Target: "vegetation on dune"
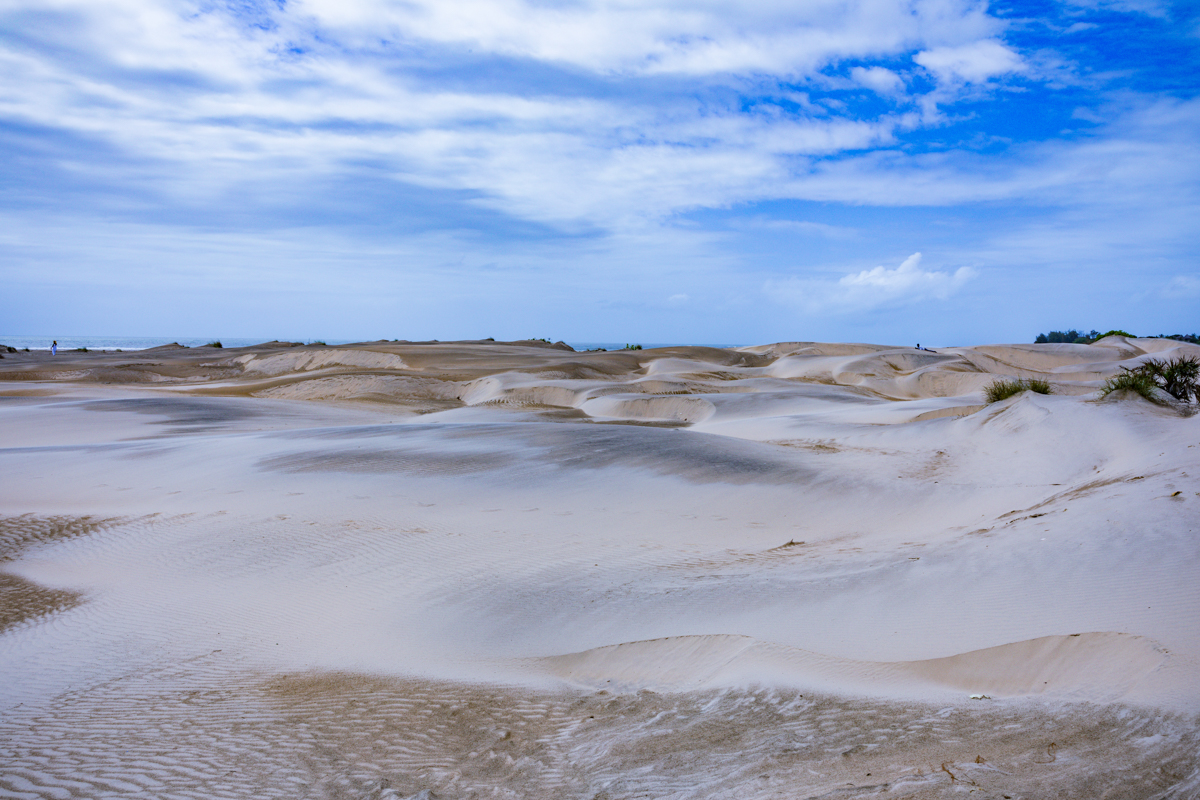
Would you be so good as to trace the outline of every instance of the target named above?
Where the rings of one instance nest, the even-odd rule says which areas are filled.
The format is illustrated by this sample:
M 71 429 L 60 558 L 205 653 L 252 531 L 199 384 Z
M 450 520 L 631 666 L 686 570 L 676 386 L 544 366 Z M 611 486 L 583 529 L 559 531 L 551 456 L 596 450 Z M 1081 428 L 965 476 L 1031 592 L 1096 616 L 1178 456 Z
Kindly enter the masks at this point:
M 1151 377 L 1140 372 L 1126 369 L 1124 372 L 1107 380 L 1101 391 L 1101 396 L 1105 397 L 1114 392 L 1125 390 L 1135 392 L 1148 400 L 1158 402 L 1152 391 L 1157 387 L 1155 383 Z
M 73 350 L 76 352 L 89 352 L 88 348 L 86 347 L 80 347 Z
M 626 344 L 623 349 L 626 350 L 643 350 L 642 346 L 639 344 Z
M 209 342 L 207 346 L 217 348 L 223 348 L 223 343 L 219 340 L 214 340 L 216 341 Z
M 1113 329 L 1103 333 L 1093 329 L 1087 333 L 1073 329 L 1062 331 L 1052 331 L 1048 333 L 1039 334 L 1035 339 L 1035 343 L 1068 343 L 1089 344 L 1109 336 L 1116 335 L 1132 337 L 1131 333 L 1118 329 Z
M 1069 343 L 1090 344 L 1110 336 L 1121 336 L 1133 338 L 1135 335 L 1124 330 L 1116 329 L 1109 330 L 1103 333 L 1093 330 L 1087 333 L 1073 329 L 1068 329 L 1063 331 L 1054 331 L 1038 334 L 1034 343 L 1042 344 L 1049 343 Z M 1192 344 L 1200 344 L 1200 335 L 1194 334 L 1178 334 L 1150 336 L 1143 338 L 1152 338 L 1169 339 Z
M 1135 368 L 1122 367 L 1122 373 L 1107 380 L 1102 390 L 1102 397 L 1123 389 L 1135 391 L 1150 400 L 1155 400 L 1153 390 L 1157 388 L 1174 398 L 1183 402 L 1200 401 L 1200 360 L 1193 356 L 1181 356 L 1168 360 L 1150 359 Z
M 1071 328 L 1065 331 L 1052 331 L 1047 334 L 1038 334 L 1034 343 L 1089 343 L 1099 337 L 1099 332 L 1094 330 L 1089 333 L 1084 333 Z
M 1197 380 L 1200 375 L 1200 358 L 1180 356 L 1166 361 L 1150 360 L 1143 366 L 1164 391 L 1179 400 L 1188 401 L 1193 399 L 1200 403 L 1200 388 L 1197 384 Z
M 1200 335 L 1194 334 L 1181 334 L 1163 335 L 1161 334 L 1153 338 L 1170 339 L 1187 343 L 1200 345 Z
M 1032 391 L 1039 394 L 1053 394 L 1052 389 L 1047 381 L 1040 379 L 1003 379 L 994 381 L 985 388 L 985 398 L 988 403 L 994 403 L 1016 395 L 1024 391 Z

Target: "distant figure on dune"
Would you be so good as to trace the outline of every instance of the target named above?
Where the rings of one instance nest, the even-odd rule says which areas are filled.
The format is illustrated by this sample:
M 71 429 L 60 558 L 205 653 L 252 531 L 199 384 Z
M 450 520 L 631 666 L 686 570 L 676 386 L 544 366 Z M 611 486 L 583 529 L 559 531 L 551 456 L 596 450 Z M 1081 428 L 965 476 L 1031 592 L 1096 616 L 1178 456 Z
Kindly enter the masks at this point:
M 51 349 L 52 355 L 56 355 L 57 351 L 57 342 L 55 339 L 52 343 L 52 345 Z
M 916 348 L 916 349 L 921 350 L 921 347 L 919 343 L 917 343 Z

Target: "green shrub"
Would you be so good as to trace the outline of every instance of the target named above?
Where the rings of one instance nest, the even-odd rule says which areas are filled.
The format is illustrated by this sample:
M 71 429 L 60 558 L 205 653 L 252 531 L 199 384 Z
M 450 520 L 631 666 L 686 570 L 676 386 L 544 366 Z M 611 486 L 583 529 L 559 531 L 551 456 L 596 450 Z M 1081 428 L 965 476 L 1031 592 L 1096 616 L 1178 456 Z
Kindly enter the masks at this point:
M 1101 396 L 1105 397 L 1114 392 L 1124 390 L 1135 392 L 1148 400 L 1157 402 L 1152 391 L 1157 387 L 1153 378 L 1139 370 L 1130 370 L 1123 367 L 1125 371 L 1118 375 L 1108 379 L 1101 390 Z
M 222 342 L 218 340 L 209 342 L 207 346 L 217 348 L 223 348 Z
M 75 352 L 89 352 L 87 347 L 81 347 L 79 348 L 75 348 Z
M 1018 394 L 1024 391 L 1032 391 L 1039 394 L 1053 394 L 1050 384 L 1042 379 L 1019 379 L 997 380 L 985 387 L 985 398 L 988 403 L 998 402 Z
M 1102 397 L 1120 390 L 1131 390 L 1152 401 L 1156 401 L 1153 390 L 1160 389 L 1177 400 L 1188 402 L 1194 399 L 1200 403 L 1200 360 L 1193 356 L 1179 357 L 1165 361 L 1151 358 L 1136 368 L 1122 368 L 1124 372 L 1107 380 L 1102 390 Z
M 1123 336 L 1129 338 L 1134 338 L 1134 335 L 1128 332 L 1118 329 L 1113 329 L 1092 338 L 1095 340 L 1099 340 L 1109 336 L 1115 336 L 1113 335 Z
M 1152 386 L 1158 387 L 1176 399 L 1187 402 L 1194 398 L 1200 402 L 1200 388 L 1197 384 L 1197 380 L 1200 376 L 1200 360 L 1193 356 L 1185 357 L 1181 356 L 1167 361 L 1149 359 L 1137 368 L 1132 369 L 1124 368 L 1127 373 L 1140 375 L 1150 381 Z
M 626 344 L 623 349 L 626 350 L 643 350 L 642 346 L 639 344 Z

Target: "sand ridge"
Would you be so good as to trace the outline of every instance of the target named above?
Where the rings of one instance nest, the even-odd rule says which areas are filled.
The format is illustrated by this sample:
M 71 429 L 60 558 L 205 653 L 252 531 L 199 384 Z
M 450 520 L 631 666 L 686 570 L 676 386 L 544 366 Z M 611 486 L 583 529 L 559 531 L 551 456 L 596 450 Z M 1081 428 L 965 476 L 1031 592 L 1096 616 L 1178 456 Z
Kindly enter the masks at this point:
M 1117 633 L 1079 633 L 1045 637 L 924 661 L 881 663 L 832 657 L 739 636 L 690 636 L 629 643 L 544 659 L 542 664 L 550 673 L 595 689 L 677 691 L 732 684 L 761 683 L 820 691 L 854 691 L 875 695 L 920 696 L 947 701 L 967 691 L 973 699 L 1054 695 L 1077 701 L 1103 702 L 1123 698 L 1131 686 L 1161 666 L 1168 656 L 1153 640 Z

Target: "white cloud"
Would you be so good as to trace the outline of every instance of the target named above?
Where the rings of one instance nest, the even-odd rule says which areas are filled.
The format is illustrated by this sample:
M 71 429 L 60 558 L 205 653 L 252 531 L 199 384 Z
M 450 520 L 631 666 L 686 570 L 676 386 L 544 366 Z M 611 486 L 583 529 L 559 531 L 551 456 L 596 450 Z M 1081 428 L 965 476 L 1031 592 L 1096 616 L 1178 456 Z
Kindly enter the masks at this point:
M 100 5 L 80 0 L 9 0 L 0 14 L 33 11 L 60 15 L 31 29 L 29 41 L 45 45 L 0 48 L 0 119 L 69 132 L 130 156 L 123 179 L 189 202 L 222 196 L 244 182 L 267 184 L 286 176 L 338 174 L 349 164 L 373 163 L 376 174 L 421 187 L 467 192 L 472 202 L 523 219 L 572 228 L 618 229 L 654 223 L 692 209 L 819 195 L 829 171 L 812 168 L 821 158 L 893 145 L 898 132 L 919 124 L 915 113 L 858 118 L 850 111 L 813 103 L 784 111 L 785 98 L 750 109 L 690 89 L 647 100 L 553 84 L 480 84 L 479 74 L 442 83 L 407 68 L 448 47 L 460 58 L 484 53 L 629 79 L 670 73 L 672 80 L 764 81 L 769 85 L 799 77 L 825 80 L 818 71 L 845 58 L 868 62 L 850 70 L 854 82 L 900 100 L 905 86 L 900 75 L 870 60 L 901 57 L 924 47 L 917 60 L 949 80 L 972 80 L 1020 60 L 994 37 L 1003 27 L 975 0 L 769 0 L 748 6 L 727 0 L 540 2 L 529 0 L 410 0 L 300 0 L 255 11 L 271 24 L 249 25 L 244 6 L 190 1 L 115 0 Z M 61 160 L 82 175 L 107 168 L 73 148 Z
M 968 83 L 982 83 L 996 76 L 1024 71 L 1024 63 L 1018 54 L 1000 42 L 993 39 L 986 39 L 962 45 L 938 47 L 917 53 L 914 57 L 915 62 L 929 71 L 943 84 Z
M 919 251 L 905 259 L 898 268 L 892 269 L 880 266 L 841 278 L 837 283 L 845 298 L 858 297 L 882 301 L 900 298 L 911 300 L 929 298 L 945 299 L 976 274 L 970 267 L 961 267 L 952 274 L 943 272 L 921 270 L 919 266 L 922 256 Z
M 689 295 L 681 293 L 679 294 L 674 294 L 667 298 L 667 305 L 674 307 L 679 307 L 688 303 L 690 299 Z
M 921 253 L 914 253 L 893 269 L 882 266 L 845 275 L 834 282 L 799 278 L 768 281 L 765 290 L 778 300 L 801 308 L 816 315 L 859 312 L 887 306 L 905 305 L 930 300 L 945 300 L 978 274 L 970 267 L 961 267 L 952 272 L 920 269 Z
M 851 69 L 851 77 L 855 82 L 872 90 L 881 95 L 888 96 L 898 95 L 903 92 L 904 82 L 898 74 L 887 68 L 876 66 L 865 68 L 856 66 Z

